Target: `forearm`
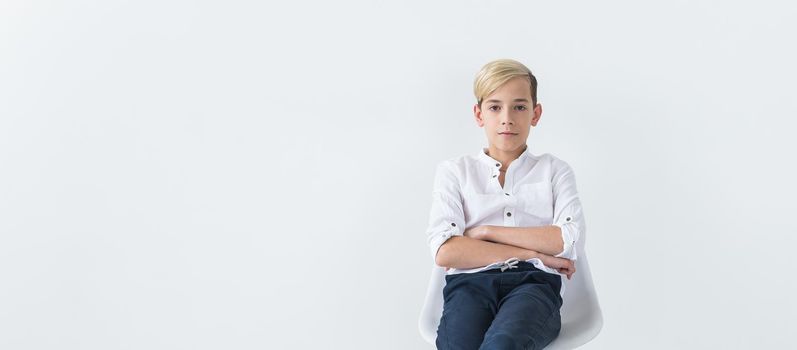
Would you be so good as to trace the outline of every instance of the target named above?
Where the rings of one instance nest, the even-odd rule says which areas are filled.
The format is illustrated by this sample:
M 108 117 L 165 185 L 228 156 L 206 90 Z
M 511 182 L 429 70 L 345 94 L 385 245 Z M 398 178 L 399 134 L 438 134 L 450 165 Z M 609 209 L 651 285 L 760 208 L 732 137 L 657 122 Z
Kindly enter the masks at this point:
M 546 226 L 522 227 L 489 226 L 483 239 L 490 242 L 499 243 L 536 251 L 548 255 L 554 256 L 562 252 L 564 248 L 564 244 L 560 227 L 549 225 Z
M 520 247 L 499 243 L 485 241 L 464 236 L 452 236 L 440 248 L 437 254 L 436 261 L 437 265 L 447 267 L 462 269 L 474 268 L 488 265 L 500 261 L 504 261 L 510 258 L 515 257 L 521 260 L 527 260 L 539 256 L 538 252 Z

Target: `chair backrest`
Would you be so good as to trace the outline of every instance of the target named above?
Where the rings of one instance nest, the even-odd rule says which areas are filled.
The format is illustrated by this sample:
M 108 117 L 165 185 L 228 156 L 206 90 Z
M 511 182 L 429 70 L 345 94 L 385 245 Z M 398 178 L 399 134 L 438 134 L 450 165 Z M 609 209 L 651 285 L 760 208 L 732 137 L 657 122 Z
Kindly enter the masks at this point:
M 570 280 L 564 279 L 565 289 L 561 311 L 562 328 L 558 337 L 545 348 L 549 350 L 572 349 L 585 344 L 597 336 L 601 329 L 603 324 L 602 314 L 594 287 L 584 246 L 584 240 L 577 242 L 578 256 L 576 263 L 576 272 Z M 435 344 L 437 330 L 443 309 L 443 297 L 442 293 L 445 282 L 445 269 L 434 264 L 432 270 L 425 301 L 420 315 L 419 326 L 422 337 L 431 344 Z

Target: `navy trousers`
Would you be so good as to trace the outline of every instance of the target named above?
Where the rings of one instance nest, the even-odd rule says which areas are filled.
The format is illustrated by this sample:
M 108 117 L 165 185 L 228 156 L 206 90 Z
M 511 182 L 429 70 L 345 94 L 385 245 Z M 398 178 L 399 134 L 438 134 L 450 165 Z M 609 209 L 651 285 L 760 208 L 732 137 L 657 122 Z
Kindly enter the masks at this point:
M 445 276 L 446 284 L 443 290 L 444 301 L 443 312 L 437 332 L 436 347 L 441 350 L 542 349 L 557 337 L 561 329 L 560 308 L 563 302 L 560 295 L 561 285 L 561 277 L 541 270 L 526 261 L 519 261 L 516 267 L 502 271 L 498 268 L 472 273 L 460 273 Z

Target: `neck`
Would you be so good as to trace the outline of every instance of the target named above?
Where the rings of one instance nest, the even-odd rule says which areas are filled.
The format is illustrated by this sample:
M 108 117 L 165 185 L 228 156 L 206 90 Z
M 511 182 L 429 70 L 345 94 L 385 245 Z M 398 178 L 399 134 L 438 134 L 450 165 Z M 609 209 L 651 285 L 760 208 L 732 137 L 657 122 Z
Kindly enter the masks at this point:
M 499 161 L 502 165 L 501 170 L 506 170 L 511 162 L 516 159 L 529 147 L 525 145 L 516 150 L 507 152 L 495 148 L 491 145 L 487 151 L 489 156 Z

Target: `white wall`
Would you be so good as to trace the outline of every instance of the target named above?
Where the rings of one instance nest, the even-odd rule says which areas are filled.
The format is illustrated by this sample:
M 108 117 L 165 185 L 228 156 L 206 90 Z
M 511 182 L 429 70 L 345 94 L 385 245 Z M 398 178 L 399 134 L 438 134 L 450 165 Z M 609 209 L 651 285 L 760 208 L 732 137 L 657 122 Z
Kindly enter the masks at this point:
M 600 1 L 327 1 L 301 2 L 87 1 L 3 1 L 0 5 L 0 325 L 0 349 L 432 349 L 421 340 L 416 325 L 431 265 L 425 234 L 434 166 L 440 160 L 477 151 L 487 140 L 471 117 L 473 76 L 484 63 L 504 56 L 525 62 L 538 76 L 544 113 L 528 142 L 534 153 L 551 153 L 569 162 L 575 170 L 588 226 L 588 252 L 605 319 L 604 330 L 586 349 L 784 348 L 796 344 L 790 335 L 797 310 L 791 253 L 795 244 L 795 91 L 795 6 L 787 2 L 668 1 L 658 4 Z

